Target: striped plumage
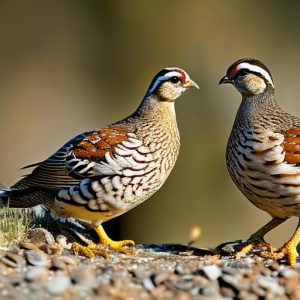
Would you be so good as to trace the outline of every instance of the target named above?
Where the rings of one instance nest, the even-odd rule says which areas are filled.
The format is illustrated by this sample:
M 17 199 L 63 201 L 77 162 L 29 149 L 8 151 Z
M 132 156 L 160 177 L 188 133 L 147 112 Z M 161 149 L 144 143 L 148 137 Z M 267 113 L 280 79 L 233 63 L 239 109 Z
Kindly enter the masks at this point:
M 242 59 L 230 66 L 225 77 L 221 79 L 220 83 L 232 83 L 242 95 L 242 101 L 237 114 L 227 146 L 226 157 L 228 170 L 233 180 L 242 193 L 257 207 L 268 212 L 274 219 L 253 235 L 246 243 L 248 245 L 257 244 L 262 241 L 265 234 L 288 218 L 294 216 L 300 217 L 300 119 L 291 115 L 280 108 L 275 95 L 272 77 L 268 69 L 259 61 L 252 59 Z M 300 242 L 299 226 L 292 238 L 274 254 L 263 254 L 268 257 L 281 258 L 287 256 L 291 265 L 296 266 L 296 241 Z M 247 251 L 252 247 L 247 247 Z
M 137 110 L 129 117 L 98 130 L 87 132 L 79 135 L 68 142 L 52 156 L 43 162 L 28 166 L 36 168 L 30 174 L 2 193 L 1 198 L 9 197 L 9 207 L 29 207 L 37 205 L 43 205 L 52 210 L 60 217 L 76 217 L 90 222 L 105 244 L 116 250 L 124 251 L 124 245 L 128 244 L 133 245 L 133 241 L 116 242 L 112 241 L 102 232 L 101 223 L 124 213 L 147 199 L 161 187 L 172 170 L 178 155 L 180 143 L 174 107 L 174 101 L 189 87 L 198 87 L 189 77 L 186 72 L 178 68 L 166 68 L 159 72 L 154 78 L 143 100 Z M 89 256 L 93 256 L 95 246 L 90 246 L 88 250 L 76 244 L 76 252 L 81 252 Z

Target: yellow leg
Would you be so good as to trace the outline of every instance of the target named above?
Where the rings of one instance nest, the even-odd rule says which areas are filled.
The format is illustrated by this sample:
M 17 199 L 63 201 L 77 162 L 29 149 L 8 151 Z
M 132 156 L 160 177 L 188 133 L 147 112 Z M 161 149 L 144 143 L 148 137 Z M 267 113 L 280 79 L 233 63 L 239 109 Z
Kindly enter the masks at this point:
M 97 226 L 92 223 L 92 227 L 97 234 L 99 238 L 99 244 L 92 243 L 87 246 L 83 246 L 77 243 L 73 243 L 73 250 L 76 255 L 80 254 L 87 257 L 91 258 L 95 256 L 95 255 L 99 255 L 103 257 L 107 260 L 109 256 L 108 251 L 104 248 L 108 248 L 118 252 L 129 254 L 134 254 L 134 249 L 135 243 L 131 240 L 115 241 L 111 240 L 106 233 L 101 225 Z
M 270 231 L 286 220 L 287 219 L 275 217 L 261 228 L 253 234 L 250 237 L 247 241 L 242 244 L 242 249 L 237 253 L 240 254 L 247 254 L 255 247 L 261 248 L 262 247 L 266 246 L 271 253 L 276 250 L 270 244 L 264 241 L 264 236 Z
M 299 222 L 295 231 L 292 237 L 280 248 L 275 252 L 273 253 L 263 252 L 262 251 L 261 256 L 267 258 L 271 258 L 277 260 L 284 259 L 282 258 L 287 257 L 288 261 L 288 262 L 292 267 L 296 267 L 296 259 L 298 255 L 297 248 L 297 246 L 300 242 L 300 220 L 299 218 Z

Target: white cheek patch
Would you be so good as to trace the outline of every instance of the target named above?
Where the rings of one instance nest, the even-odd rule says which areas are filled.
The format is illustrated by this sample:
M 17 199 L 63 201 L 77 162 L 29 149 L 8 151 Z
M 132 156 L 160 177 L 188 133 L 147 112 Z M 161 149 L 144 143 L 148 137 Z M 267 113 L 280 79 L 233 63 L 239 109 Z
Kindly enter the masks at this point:
M 274 84 L 270 75 L 267 71 L 260 67 L 256 65 L 253 65 L 249 63 L 242 63 L 237 66 L 237 70 L 243 69 L 247 69 L 254 72 L 261 74 L 272 86 L 274 89 Z

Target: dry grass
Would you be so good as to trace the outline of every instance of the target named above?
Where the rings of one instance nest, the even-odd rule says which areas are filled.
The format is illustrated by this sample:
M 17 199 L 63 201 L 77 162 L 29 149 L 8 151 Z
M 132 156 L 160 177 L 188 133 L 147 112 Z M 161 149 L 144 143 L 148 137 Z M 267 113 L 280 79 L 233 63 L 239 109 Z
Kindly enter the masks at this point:
M 26 208 L 19 209 L 15 209 L 9 208 L 3 205 L 0 209 L 0 249 L 6 249 L 10 247 L 14 244 L 25 238 L 28 232 L 33 226 L 34 221 L 34 217 L 32 209 L 24 209 Z

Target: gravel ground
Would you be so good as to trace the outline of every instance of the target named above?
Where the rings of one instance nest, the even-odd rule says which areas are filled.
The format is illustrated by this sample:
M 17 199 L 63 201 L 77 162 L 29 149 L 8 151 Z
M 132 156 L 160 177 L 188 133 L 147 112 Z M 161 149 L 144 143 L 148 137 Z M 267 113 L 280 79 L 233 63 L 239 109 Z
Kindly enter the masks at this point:
M 182 245 L 157 245 L 139 246 L 135 254 L 131 256 L 112 252 L 108 261 L 100 257 L 89 259 L 79 256 L 74 256 L 70 250 L 65 237 L 59 236 L 55 240 L 51 234 L 43 229 L 33 229 L 30 242 L 23 242 L 11 250 L 4 252 L 0 257 L 0 299 L 50 299 L 54 300 L 63 299 L 174 299 L 250 299 L 300 299 L 300 265 L 295 269 L 253 255 L 237 259 L 229 256 L 221 258 L 207 250 L 193 248 Z

